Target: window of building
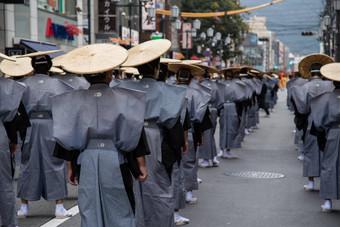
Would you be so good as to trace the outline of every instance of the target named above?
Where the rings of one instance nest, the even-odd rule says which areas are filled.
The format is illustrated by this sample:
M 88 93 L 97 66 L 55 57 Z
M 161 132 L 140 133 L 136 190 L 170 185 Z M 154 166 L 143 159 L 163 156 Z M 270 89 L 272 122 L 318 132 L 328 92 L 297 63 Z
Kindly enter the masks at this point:
M 38 8 L 44 10 L 56 13 L 69 17 L 76 17 L 76 10 L 75 8 L 76 4 L 76 0 L 38 0 Z

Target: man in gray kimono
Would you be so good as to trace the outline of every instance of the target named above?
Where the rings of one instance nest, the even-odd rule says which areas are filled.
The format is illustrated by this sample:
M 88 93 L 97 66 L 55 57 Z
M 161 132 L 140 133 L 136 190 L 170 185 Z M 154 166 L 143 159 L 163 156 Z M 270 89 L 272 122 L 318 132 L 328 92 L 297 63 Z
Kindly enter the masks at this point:
M 72 215 L 63 207 L 63 199 L 67 196 L 67 192 L 65 170 L 65 165 L 63 160 L 53 157 L 55 142 L 52 135 L 52 127 L 53 122 L 51 112 L 51 97 L 58 94 L 73 90 L 73 88 L 60 80 L 51 78 L 47 75 L 52 63 L 50 57 L 44 52 L 39 52 L 32 54 L 26 56 L 32 56 L 32 65 L 35 71 L 34 75 L 20 81 L 26 85 L 26 89 L 22 100 L 29 116 L 32 127 L 28 131 L 22 149 L 22 153 L 19 178 L 18 182 L 17 195 L 21 200 L 21 207 L 18 213 L 18 218 L 26 218 L 28 214 L 28 201 L 37 201 L 42 197 L 46 200 L 50 201 L 52 200 L 56 201 L 56 207 L 55 214 L 57 218 L 66 218 Z
M 78 51 L 87 56 L 90 63 L 100 59 L 101 63 L 96 64 L 91 69 L 86 66 L 87 61 L 80 67 L 69 64 L 62 66 L 75 73 L 85 74 L 85 78 L 92 84 L 88 90 L 80 90 L 63 94 L 53 97 L 52 104 L 52 111 L 54 119 L 53 134 L 58 144 L 68 152 L 81 150 L 77 163 L 81 165 L 78 197 L 82 226 L 108 226 L 135 227 L 136 223 L 134 215 L 134 201 L 130 171 L 136 179 L 142 182 L 146 180 L 147 176 L 144 157 L 147 153 L 143 135 L 143 114 L 145 110 L 145 93 L 133 90 L 118 87 L 110 88 L 109 84 L 112 78 L 112 69 L 123 63 L 127 57 L 127 52 L 124 48 L 110 44 L 94 44 L 79 48 L 67 54 L 66 58 L 72 58 L 76 62 L 82 61 L 76 57 Z M 71 183 L 76 184 L 74 177 L 68 177 Z M 108 53 L 99 52 L 104 46 Z M 69 176 L 75 176 L 71 172 Z
M 241 141 L 240 130 L 244 115 L 245 104 L 244 104 L 248 97 L 247 92 L 247 87 L 243 82 L 236 78 L 234 78 L 239 70 L 238 68 L 227 68 L 220 71 L 224 74 L 224 81 L 220 81 L 225 85 L 224 100 L 223 108 L 220 112 L 220 148 L 223 154 L 221 156 L 224 158 L 230 159 L 237 158 L 237 156 L 231 154 L 229 150 L 241 147 Z
M 321 208 L 323 212 L 332 212 L 332 199 L 340 200 L 340 196 L 340 151 L 340 117 L 339 119 L 340 111 L 340 70 L 339 63 L 330 63 L 332 64 L 327 64 L 321 68 L 321 75 L 332 81 L 335 88 L 332 91 L 324 93 L 311 99 L 310 105 L 311 109 L 312 120 L 314 124 L 312 130 L 314 135 L 318 136 L 318 143 L 323 153 L 321 165 L 320 197 L 325 200 Z
M 300 115 L 298 113 L 296 109 L 295 100 L 294 95 L 295 97 L 295 93 L 293 96 L 292 91 L 293 87 L 300 87 L 305 83 L 309 81 L 301 77 L 301 74 L 297 71 L 298 72 L 294 72 L 295 77 L 289 80 L 287 84 L 287 95 L 289 100 L 289 104 L 291 111 L 293 111 L 295 116 L 294 118 L 294 122 L 296 126 L 295 133 L 294 144 L 296 145 L 296 149 L 301 153 L 298 157 L 298 161 L 303 161 L 304 157 L 303 150 L 303 142 L 302 138 L 303 134 L 303 131 L 298 129 L 297 126 L 298 120 L 297 120 Z
M 0 198 L 0 226 L 17 226 L 17 213 L 14 188 L 14 171 L 15 167 L 13 162 L 13 156 L 18 149 L 17 142 L 18 144 L 17 131 L 25 132 L 29 124 L 25 109 L 21 103 L 21 101 L 25 88 L 24 86 L 12 80 L 0 77 L 0 136 Z M 0 53 L 0 58 L 4 58 L 13 61 L 14 59 L 9 58 Z M 22 120 L 25 115 L 26 117 L 24 121 Z
M 198 165 L 204 168 L 210 166 L 210 159 L 213 167 L 218 167 L 219 162 L 217 159 L 217 152 L 215 139 L 214 135 L 216 130 L 218 114 L 222 108 L 224 101 L 224 91 L 225 86 L 222 84 L 212 80 L 211 75 L 212 73 L 216 73 L 219 71 L 216 69 L 208 66 L 202 65 L 196 65 L 204 70 L 205 70 L 201 84 L 210 88 L 211 90 L 211 98 L 209 102 L 210 119 L 212 123 L 213 127 L 211 129 L 204 131 L 204 142 L 202 146 L 198 147 L 198 158 L 204 160 Z
M 194 86 L 190 86 L 191 82 L 195 75 L 200 76 L 204 74 L 204 70 L 196 66 L 180 63 L 169 64 L 169 70 L 176 73 L 177 85 L 186 89 L 187 107 L 191 124 L 191 128 L 188 133 L 188 138 L 189 148 L 187 153 L 183 155 L 180 167 L 184 177 L 184 183 L 186 191 L 186 203 L 197 203 L 197 198 L 193 196 L 192 191 L 198 189 L 197 175 L 198 165 L 197 147 L 203 145 L 205 131 L 212 128 L 212 124 L 210 120 L 208 105 L 209 100 L 211 99 L 211 95 L 207 92 L 196 88 L 197 84 L 193 83 Z
M 303 162 L 303 177 L 308 177 L 308 184 L 303 186 L 306 191 L 314 190 L 314 177 L 320 177 L 320 172 L 321 156 L 320 149 L 317 142 L 317 137 L 311 134 L 311 129 L 313 124 L 312 115 L 312 110 L 310 107 L 310 100 L 324 93 L 332 91 L 334 88 L 332 81 L 326 81 L 321 79 L 320 69 L 324 64 L 334 62 L 331 58 L 325 55 L 317 54 L 310 55 L 301 60 L 299 64 L 299 70 L 302 76 L 311 80 L 301 86 L 292 88 L 292 94 L 298 115 L 297 118 L 297 125 L 299 130 L 303 130 L 304 159 Z
M 162 129 L 171 129 L 177 124 L 182 112 L 185 98 L 185 89 L 164 83 L 159 83 L 156 79 L 158 78 L 160 57 L 163 54 L 171 47 L 171 41 L 162 39 L 145 42 L 128 50 L 129 54 L 128 60 L 122 65 L 125 67 L 136 67 L 143 77 L 139 82 L 127 81 L 123 81 L 118 85 L 121 87 L 134 89 L 146 92 L 146 109 L 144 115 L 144 123 L 145 131 L 151 154 L 146 157 L 147 168 L 149 176 L 145 182 L 136 184 L 134 189 L 136 197 L 136 213 L 138 222 L 138 226 L 174 226 L 173 197 L 173 191 L 170 178 L 174 162 L 170 160 L 167 153 L 163 153 L 162 144 Z

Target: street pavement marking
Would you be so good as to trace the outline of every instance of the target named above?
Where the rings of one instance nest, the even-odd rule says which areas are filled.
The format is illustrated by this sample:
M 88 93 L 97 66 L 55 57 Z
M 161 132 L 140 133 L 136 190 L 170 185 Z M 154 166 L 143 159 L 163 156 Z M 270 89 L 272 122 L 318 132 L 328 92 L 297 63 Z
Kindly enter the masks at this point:
M 75 215 L 79 213 L 79 209 L 77 205 L 68 210 L 68 212 L 72 213 L 72 217 L 67 218 L 63 219 L 59 219 L 55 218 L 40 226 L 43 227 L 54 227 L 58 226 L 64 222 L 75 216 Z

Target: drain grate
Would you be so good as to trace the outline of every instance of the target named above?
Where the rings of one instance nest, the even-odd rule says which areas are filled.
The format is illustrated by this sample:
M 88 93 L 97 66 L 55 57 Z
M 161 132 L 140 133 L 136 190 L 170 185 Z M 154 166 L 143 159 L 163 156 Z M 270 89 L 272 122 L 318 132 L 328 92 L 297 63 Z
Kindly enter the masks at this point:
M 263 172 L 245 171 L 241 171 L 239 172 L 229 173 L 225 173 L 226 176 L 242 177 L 247 178 L 266 179 L 273 179 L 282 178 L 285 176 L 282 174 L 275 173 Z

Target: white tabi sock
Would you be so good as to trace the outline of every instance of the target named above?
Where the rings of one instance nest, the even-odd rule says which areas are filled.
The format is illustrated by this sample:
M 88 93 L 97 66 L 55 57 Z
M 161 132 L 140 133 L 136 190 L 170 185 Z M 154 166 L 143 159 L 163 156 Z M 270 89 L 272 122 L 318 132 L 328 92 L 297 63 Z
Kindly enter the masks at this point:
M 25 204 L 21 203 L 21 206 L 19 211 L 18 212 L 19 218 L 22 218 L 19 216 L 27 216 L 28 214 L 28 204 Z

